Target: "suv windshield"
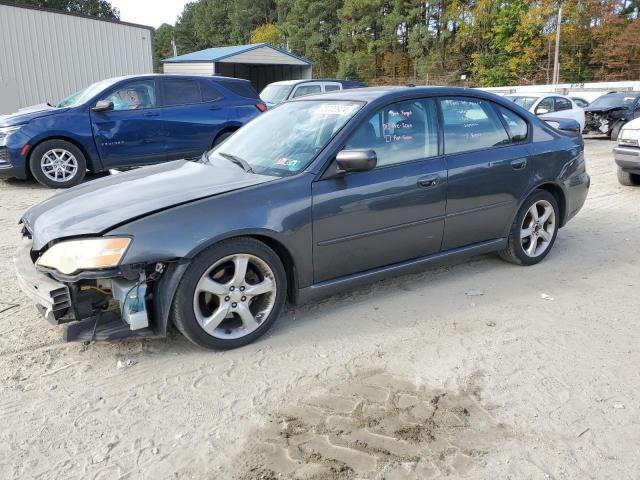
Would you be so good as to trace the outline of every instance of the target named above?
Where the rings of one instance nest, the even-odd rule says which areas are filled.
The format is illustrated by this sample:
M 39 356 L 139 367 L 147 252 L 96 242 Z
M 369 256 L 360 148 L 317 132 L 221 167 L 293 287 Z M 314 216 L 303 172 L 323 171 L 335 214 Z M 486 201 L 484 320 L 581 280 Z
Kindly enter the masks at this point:
M 508 99 L 527 110 L 529 110 L 539 97 L 531 96 L 507 96 Z
M 109 79 L 94 83 L 87 87 L 81 90 L 76 92 L 60 101 L 56 106 L 59 108 L 70 107 L 75 107 L 81 105 L 118 80 L 116 79 Z
M 589 107 L 618 107 L 622 106 L 627 107 L 631 105 L 638 95 L 637 92 L 628 92 L 626 93 L 622 92 L 620 93 L 606 94 L 598 98 L 591 103 Z
M 262 100 L 268 103 L 274 104 L 278 104 L 286 100 L 292 88 L 292 85 L 277 85 L 271 84 L 266 87 L 261 91 L 260 96 Z
M 339 101 L 311 101 L 285 103 L 266 113 L 261 115 L 239 130 L 226 141 L 208 153 L 208 160 L 212 163 L 232 161 L 247 170 L 260 174 L 280 176 L 292 175 L 304 169 L 346 123 L 362 106 L 361 102 Z

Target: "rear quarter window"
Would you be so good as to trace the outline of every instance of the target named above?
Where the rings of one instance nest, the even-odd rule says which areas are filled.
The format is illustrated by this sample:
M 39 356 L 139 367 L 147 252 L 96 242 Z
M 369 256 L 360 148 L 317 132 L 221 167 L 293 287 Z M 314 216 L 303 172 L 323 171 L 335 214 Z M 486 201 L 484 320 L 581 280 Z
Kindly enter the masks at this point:
M 242 81 L 222 80 L 218 79 L 215 83 L 219 84 L 224 88 L 239 96 L 252 99 L 258 99 L 259 97 L 257 92 L 251 84 L 251 83 Z

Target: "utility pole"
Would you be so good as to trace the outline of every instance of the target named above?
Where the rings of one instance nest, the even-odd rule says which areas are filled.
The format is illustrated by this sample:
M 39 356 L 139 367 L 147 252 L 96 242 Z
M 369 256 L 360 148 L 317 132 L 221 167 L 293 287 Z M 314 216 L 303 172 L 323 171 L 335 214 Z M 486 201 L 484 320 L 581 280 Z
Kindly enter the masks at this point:
M 554 63 L 553 80 L 553 84 L 556 85 L 559 83 L 559 68 L 560 70 L 559 59 L 560 35 L 562 15 L 562 2 L 560 0 L 558 8 L 558 14 L 556 34 L 555 52 Z

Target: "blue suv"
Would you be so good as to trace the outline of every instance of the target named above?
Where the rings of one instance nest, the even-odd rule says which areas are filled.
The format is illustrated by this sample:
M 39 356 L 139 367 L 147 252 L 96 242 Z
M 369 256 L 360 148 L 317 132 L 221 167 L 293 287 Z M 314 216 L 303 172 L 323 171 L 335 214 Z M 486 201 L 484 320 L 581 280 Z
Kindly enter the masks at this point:
M 95 83 L 63 100 L 56 107 L 46 104 L 20 110 L 16 114 L 0 117 L 0 176 L 26 179 L 30 172 L 40 184 L 58 188 L 70 187 L 81 182 L 87 171 L 98 172 L 110 169 L 138 166 L 197 156 L 224 140 L 240 127 L 267 108 L 249 81 L 234 78 L 173 75 L 144 75 L 109 79 Z

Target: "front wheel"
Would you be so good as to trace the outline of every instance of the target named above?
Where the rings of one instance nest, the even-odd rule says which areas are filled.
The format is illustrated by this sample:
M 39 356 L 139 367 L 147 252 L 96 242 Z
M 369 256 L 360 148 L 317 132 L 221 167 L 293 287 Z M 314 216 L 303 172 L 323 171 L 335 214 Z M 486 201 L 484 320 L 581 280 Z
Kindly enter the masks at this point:
M 180 281 L 172 307 L 172 320 L 180 332 L 193 343 L 206 348 L 227 349 L 239 347 L 249 343 L 265 333 L 276 320 L 284 306 L 287 289 L 287 277 L 282 263 L 277 254 L 265 244 L 252 238 L 240 238 L 224 241 L 209 248 L 196 257 Z
M 620 184 L 624 186 L 640 186 L 640 175 L 631 173 L 623 170 L 622 168 L 618 167 L 617 172 L 617 177 Z
M 539 190 L 530 195 L 520 208 L 509 233 L 507 248 L 500 253 L 501 257 L 509 262 L 527 266 L 536 264 L 543 260 L 549 252 L 554 244 L 559 226 L 559 210 L 555 198 L 547 191 Z
M 610 136 L 611 141 L 616 141 L 618 138 L 620 132 L 625 124 L 624 122 L 617 122 L 612 129 Z
M 49 140 L 43 142 L 35 147 L 30 156 L 30 169 L 35 179 L 43 185 L 54 188 L 67 188 L 79 184 L 83 179 L 86 173 L 86 160 L 81 150 L 72 143 L 62 140 Z

